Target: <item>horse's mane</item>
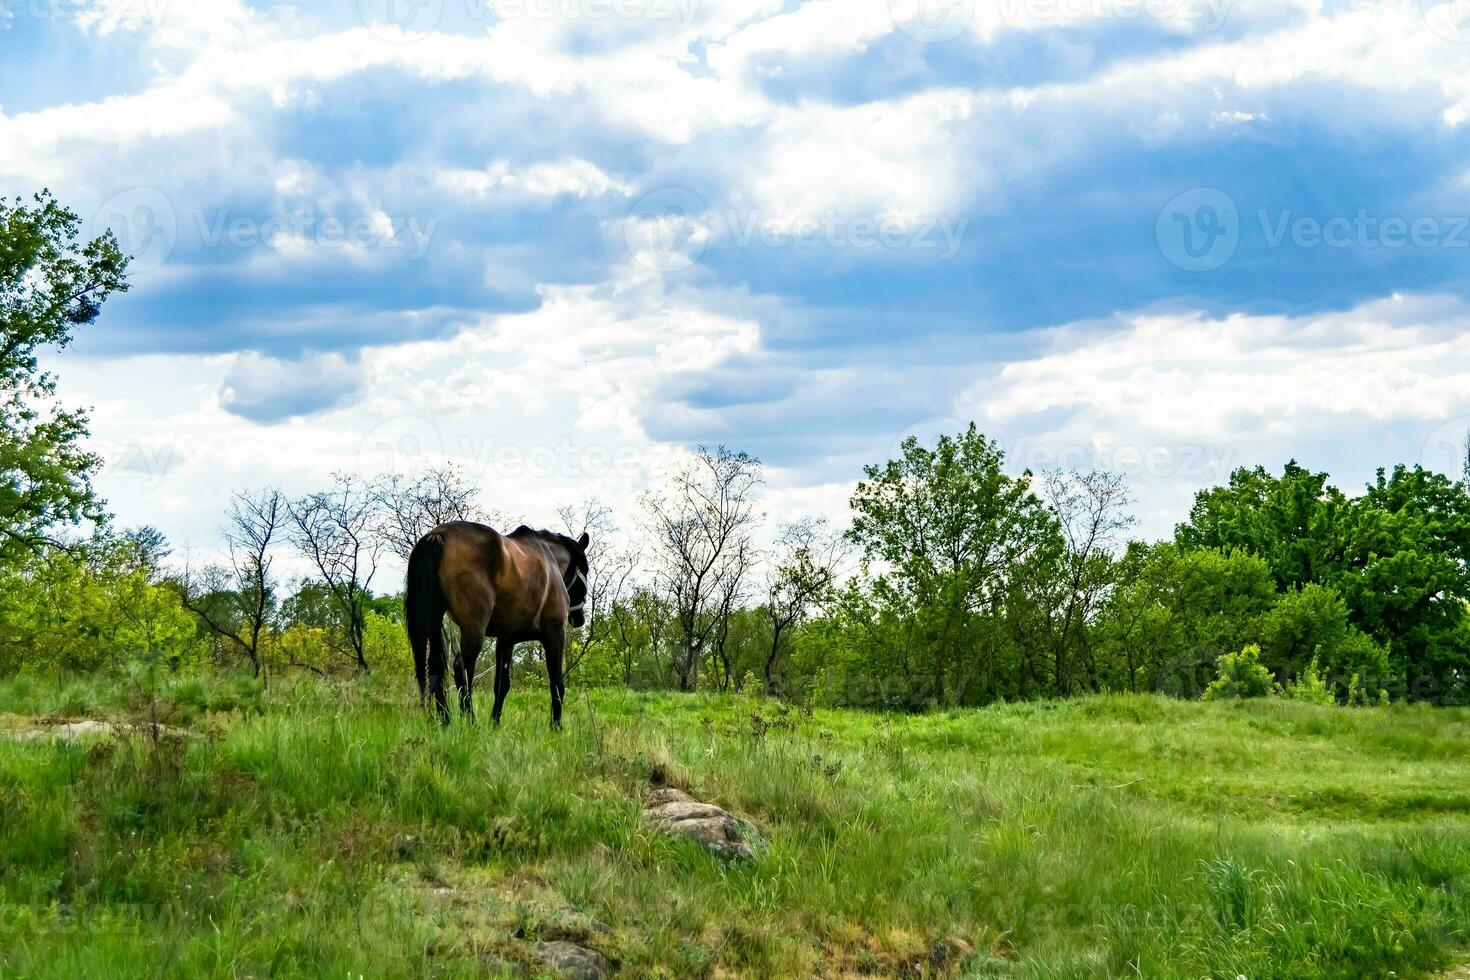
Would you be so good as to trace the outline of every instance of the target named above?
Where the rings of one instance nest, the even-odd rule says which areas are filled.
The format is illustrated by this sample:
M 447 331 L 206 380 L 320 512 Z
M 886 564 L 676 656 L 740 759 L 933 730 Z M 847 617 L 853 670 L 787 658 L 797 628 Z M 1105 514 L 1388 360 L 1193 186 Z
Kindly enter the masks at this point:
M 512 537 L 523 537 L 528 536 L 537 537 L 565 547 L 574 560 L 580 558 L 585 564 L 585 557 L 582 557 L 582 549 L 576 540 L 568 535 L 545 529 L 535 529 L 523 523 L 507 536 Z

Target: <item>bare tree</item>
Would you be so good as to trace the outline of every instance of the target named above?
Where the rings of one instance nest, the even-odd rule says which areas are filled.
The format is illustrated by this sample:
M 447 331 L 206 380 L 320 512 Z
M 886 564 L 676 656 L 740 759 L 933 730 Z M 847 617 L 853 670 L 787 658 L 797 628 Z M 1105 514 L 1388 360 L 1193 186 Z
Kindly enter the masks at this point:
M 446 466 L 431 469 L 412 479 L 397 473 L 388 474 L 376 480 L 370 491 L 378 511 L 380 532 L 388 548 L 405 563 L 418 540 L 432 528 L 451 521 L 488 521 L 490 515 L 476 502 L 477 488 L 457 468 Z
M 1058 611 L 1047 618 L 1047 629 L 1052 650 L 1057 690 L 1064 696 L 1069 693 L 1072 682 L 1067 660 L 1080 635 L 1107 594 L 1112 579 L 1110 568 L 1121 534 L 1137 522 L 1126 510 L 1132 501 L 1123 475 L 1102 471 L 1083 473 L 1058 471 L 1047 475 L 1044 485 L 1044 499 L 1060 529 L 1065 546 L 1059 579 L 1052 584 L 1053 593 L 1046 608 Z
M 376 531 L 377 516 L 375 496 L 361 480 L 351 474 L 337 473 L 333 489 L 309 494 L 289 503 L 293 542 L 318 571 L 340 616 L 348 645 L 359 669 L 365 671 L 370 669 L 365 657 L 366 600 L 370 598 L 369 586 L 376 571 L 383 543 Z
M 644 496 L 644 507 L 653 550 L 657 585 L 670 602 L 677 630 L 674 668 L 680 690 L 693 690 L 699 665 L 717 631 L 727 624 L 729 609 L 723 600 L 748 572 L 752 553 L 750 539 L 759 519 L 754 507 L 754 492 L 761 480 L 759 460 L 721 446 L 713 451 L 701 446 L 694 457 L 673 474 L 664 490 Z
M 228 567 L 216 565 L 206 567 L 197 583 L 186 573 L 183 603 L 214 633 L 233 642 L 248 659 L 256 676 L 262 672 L 261 635 L 271 616 L 273 601 L 271 548 L 278 538 L 287 519 L 287 503 L 280 490 L 272 487 L 254 493 L 238 492 L 233 494 L 224 532 L 229 554 Z
M 569 677 L 593 647 L 605 641 L 617 626 L 613 611 L 624 599 L 630 588 L 639 560 L 637 551 L 619 539 L 617 526 L 610 509 L 594 496 L 578 504 L 560 507 L 557 512 L 566 533 L 575 538 L 586 532 L 590 539 L 588 551 L 588 590 L 584 612 L 584 623 L 566 649 L 564 677 Z
M 825 518 L 808 518 L 784 526 L 779 533 L 776 552 L 768 571 L 764 611 L 771 629 L 771 641 L 764 664 L 764 681 L 766 693 L 777 694 L 776 666 L 782 655 L 790 630 L 803 622 L 813 607 L 822 602 L 831 590 L 852 547 L 844 535 L 831 529 Z
M 750 571 L 755 562 L 756 552 L 750 540 L 741 540 L 736 543 L 730 554 L 730 560 L 719 584 L 711 651 L 711 665 L 717 677 L 721 691 L 727 690 L 733 683 L 738 690 L 740 681 L 735 676 L 729 649 L 734 612 L 748 598 Z

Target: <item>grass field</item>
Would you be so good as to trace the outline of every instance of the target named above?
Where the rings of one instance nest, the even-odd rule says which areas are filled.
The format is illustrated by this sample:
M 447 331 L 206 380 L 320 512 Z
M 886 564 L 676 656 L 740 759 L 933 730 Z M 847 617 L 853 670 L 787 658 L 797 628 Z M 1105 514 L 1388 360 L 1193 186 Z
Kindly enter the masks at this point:
M 762 700 L 607 692 L 575 697 L 564 733 L 546 731 L 544 691 L 514 690 L 503 727 L 437 729 L 416 712 L 403 677 L 345 685 L 303 681 L 262 692 L 243 680 L 177 678 L 163 692 L 160 713 L 179 732 L 73 742 L 15 737 L 48 716 L 136 717 L 151 710 L 139 697 L 100 682 L 59 685 L 21 678 L 0 685 L 0 824 L 0 974 L 29 977 L 478 977 L 536 971 L 528 951 L 536 940 L 566 939 L 600 950 L 624 976 L 1328 977 L 1424 975 L 1464 958 L 1470 930 L 1470 711 L 1407 707 L 1348 711 L 1274 701 L 1199 705 L 1149 697 L 1105 697 L 908 717 L 818 711 L 810 715 Z M 652 779 L 672 782 L 751 821 L 762 837 L 755 861 L 733 865 L 640 826 L 640 803 Z

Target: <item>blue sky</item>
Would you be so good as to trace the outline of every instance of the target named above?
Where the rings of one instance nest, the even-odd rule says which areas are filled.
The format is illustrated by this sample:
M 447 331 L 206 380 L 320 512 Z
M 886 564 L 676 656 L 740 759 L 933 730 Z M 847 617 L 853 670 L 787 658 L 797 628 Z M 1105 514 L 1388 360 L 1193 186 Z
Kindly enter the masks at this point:
M 884 459 L 907 433 L 928 435 L 975 421 L 1022 465 L 1121 468 L 1133 482 L 1143 534 L 1166 534 L 1194 493 L 1238 465 L 1301 459 L 1353 487 L 1396 460 L 1446 465 L 1470 411 L 1470 6 L 1421 0 L 337 0 L 303 5 L 206 0 L 0 0 L 0 195 L 50 188 L 97 229 L 112 226 L 137 253 L 135 284 L 57 363 L 67 397 L 93 406 L 95 443 L 110 461 L 101 486 L 125 523 L 153 522 L 188 547 L 210 548 L 228 489 L 272 481 L 303 490 L 331 473 L 456 463 L 473 472 L 498 510 L 544 523 L 549 506 L 596 493 L 626 514 L 671 458 L 699 442 L 728 442 L 767 461 L 771 516 L 840 512 L 863 463 Z

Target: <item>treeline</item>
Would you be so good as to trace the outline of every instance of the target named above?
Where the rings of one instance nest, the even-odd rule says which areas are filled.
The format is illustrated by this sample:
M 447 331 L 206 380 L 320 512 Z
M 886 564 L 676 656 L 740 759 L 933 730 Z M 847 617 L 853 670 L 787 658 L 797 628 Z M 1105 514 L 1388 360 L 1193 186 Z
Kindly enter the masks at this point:
M 1340 704 L 1396 700 L 1465 702 L 1470 671 L 1470 496 L 1465 483 L 1419 467 L 1396 466 L 1353 497 L 1293 462 L 1279 474 L 1241 468 L 1222 486 L 1202 491 L 1170 541 L 1133 542 L 1129 491 L 1121 476 L 1100 472 L 1009 475 L 1000 448 L 972 427 L 927 446 L 908 440 L 897 458 L 868 468 L 852 492 L 848 527 L 810 519 L 767 527 L 761 508 L 762 468 L 756 458 L 721 447 L 694 453 L 623 515 L 592 499 L 528 521 L 592 538 L 588 622 L 572 636 L 564 666 L 573 684 L 763 692 L 817 703 L 910 710 L 1125 689 L 1197 698 L 1282 692 Z M 453 468 L 368 480 L 341 474 L 324 490 L 293 497 L 271 487 L 236 492 L 224 519 L 221 559 L 200 564 L 176 553 L 151 529 L 117 532 L 90 484 L 100 459 L 85 450 L 86 415 L 56 403 L 54 378 L 37 368 L 37 350 L 68 343 L 74 328 L 95 320 L 107 295 L 126 289 L 126 260 L 109 236 L 85 243 L 76 216 L 42 194 L 31 205 L 0 200 L 0 631 L 0 672 L 212 666 L 270 677 L 289 670 L 333 674 L 410 669 L 397 582 L 383 582 L 382 568 L 401 564 L 420 534 L 448 519 L 481 520 L 507 530 L 516 523 L 482 508 L 478 488 Z M 525 650 L 522 675 L 539 672 L 534 649 Z M 288 580 L 284 566 L 310 571 Z
M 819 518 L 763 529 L 760 462 L 724 448 L 698 451 L 642 500 L 623 526 L 596 500 L 557 511 L 556 529 L 593 537 L 588 623 L 573 632 L 565 668 L 573 684 L 760 692 L 821 704 L 913 710 L 1105 691 L 1154 691 L 1181 697 L 1289 693 L 1326 702 L 1369 704 L 1387 700 L 1464 701 L 1470 658 L 1470 494 L 1463 483 L 1420 468 L 1397 467 L 1352 498 L 1293 462 L 1279 475 L 1241 468 L 1226 485 L 1203 491 L 1171 541 L 1131 542 L 1128 488 L 1119 476 L 1098 472 L 1007 475 L 1001 449 L 972 428 L 928 447 L 909 440 L 898 459 L 868 468 L 851 495 L 851 526 L 837 529 Z M 410 478 L 390 476 L 369 484 L 345 475 L 324 491 L 290 499 L 275 489 L 238 493 L 225 517 L 224 561 L 199 567 L 173 560 L 156 531 L 102 534 L 84 545 L 48 548 L 7 570 L 0 619 L 0 667 L 119 668 L 149 658 L 173 668 L 193 663 L 272 674 L 293 670 L 346 675 L 370 668 L 409 672 L 400 596 L 371 588 L 387 555 L 403 559 L 423 531 L 452 518 L 511 523 L 478 509 L 474 485 L 450 468 Z M 275 568 L 285 552 L 314 571 L 296 582 L 281 582 Z M 538 680 L 542 668 L 533 646 L 517 666 L 523 680 Z

